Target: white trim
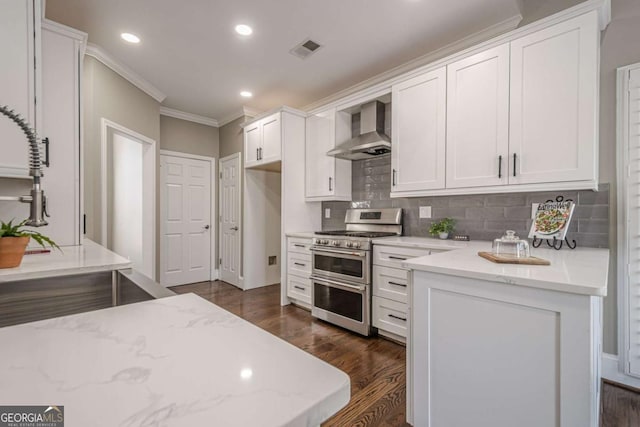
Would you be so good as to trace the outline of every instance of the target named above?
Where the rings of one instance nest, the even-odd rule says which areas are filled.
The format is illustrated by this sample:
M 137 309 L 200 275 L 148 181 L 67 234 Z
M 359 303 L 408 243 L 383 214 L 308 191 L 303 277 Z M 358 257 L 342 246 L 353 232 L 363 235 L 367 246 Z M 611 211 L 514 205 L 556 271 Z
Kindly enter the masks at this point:
M 150 168 L 148 175 L 154 177 L 151 186 L 154 189 L 147 195 L 151 199 L 148 205 L 152 206 L 151 225 L 151 229 L 153 254 L 151 257 L 151 279 L 156 280 L 157 237 L 156 232 L 157 223 L 156 218 L 157 183 L 156 178 L 157 161 L 156 156 L 157 148 L 156 141 L 146 136 L 122 126 L 103 117 L 101 120 L 101 140 L 100 144 L 101 152 L 101 169 L 100 173 L 101 179 L 101 244 L 106 247 L 108 230 L 107 224 L 108 210 L 108 197 L 107 190 L 108 170 L 107 172 L 108 134 L 109 130 L 119 132 L 147 144 L 151 145 L 153 161 L 143 166 Z
M 174 109 L 168 107 L 160 106 L 160 113 L 161 115 L 175 118 L 196 123 L 213 127 L 219 127 L 218 121 L 212 118 L 207 117 Z
M 175 157 L 210 162 L 211 178 L 211 189 L 210 193 L 211 197 L 210 216 L 210 268 L 209 281 L 217 280 L 219 276 L 219 272 L 216 267 L 217 263 L 217 234 L 215 226 L 218 214 L 216 210 L 216 205 L 217 189 L 215 183 L 217 179 L 217 162 L 215 157 L 198 155 L 194 154 L 179 152 L 170 150 L 160 149 L 159 156 Z M 164 236 L 164 223 L 161 219 L 160 226 L 160 244 L 162 244 L 162 236 Z M 161 282 L 163 268 L 162 263 L 163 258 L 160 255 L 160 282 L 163 286 L 167 286 Z M 173 286 L 180 286 L 178 285 L 170 285 Z M 162 211 L 162 204 L 160 207 Z
M 529 184 L 510 184 L 482 187 L 448 188 L 435 190 L 415 191 L 399 191 L 391 192 L 390 197 L 393 198 L 416 197 L 448 196 L 457 195 L 487 194 L 537 192 L 560 191 L 581 190 L 589 190 L 598 191 L 598 181 L 571 181 L 551 183 Z
M 261 113 L 240 124 L 240 127 L 244 128 L 266 117 L 279 113 L 286 112 L 306 119 L 307 115 L 305 112 L 291 107 L 286 106 L 282 106 L 277 108 Z
M 628 191 L 629 145 L 628 124 L 629 80 L 631 70 L 640 68 L 640 63 L 617 68 L 616 95 L 616 141 L 617 199 L 617 225 L 617 276 L 618 336 L 618 352 L 620 360 L 618 364 L 618 375 L 628 379 L 626 381 L 640 381 L 629 375 L 629 361 L 628 356 L 630 345 L 630 322 L 628 305 L 629 285 L 629 272 L 627 267 L 629 263 L 629 253 L 627 233 L 628 229 Z
M 601 377 L 608 380 L 632 387 L 640 389 L 640 379 L 635 378 L 624 374 L 620 366 L 619 356 L 613 354 L 603 353 L 602 356 L 602 368 Z
M 480 31 L 392 69 L 324 98 L 302 107 L 309 115 L 317 113 L 330 108 L 338 107 L 343 104 L 354 104 L 356 99 L 365 100 L 373 94 L 390 90 L 391 86 L 460 59 L 510 41 L 597 9 L 602 27 L 607 22 L 606 6 L 611 0 L 588 0 L 575 6 L 520 28 L 516 28 L 522 17 L 518 15 Z
M 79 41 L 86 43 L 88 38 L 88 34 L 76 29 L 59 23 L 48 19 L 43 19 L 41 23 L 42 28 L 52 32 L 54 32 Z
M 219 120 L 218 121 L 220 127 L 225 125 L 239 118 L 246 116 L 250 117 L 254 117 L 261 113 L 259 111 L 245 106 Z
M 237 159 L 238 163 L 238 195 L 237 204 L 239 219 L 241 222 L 243 217 L 242 206 L 243 195 L 244 193 L 242 186 L 242 173 L 243 169 L 241 153 L 237 152 L 227 156 L 220 158 L 218 162 L 219 166 L 218 170 L 222 172 L 222 163 L 225 161 Z M 240 234 L 238 244 L 238 258 L 239 262 L 238 269 L 238 282 L 237 286 L 241 289 L 244 289 L 244 281 L 241 275 L 243 259 L 240 255 L 243 254 L 243 224 L 240 222 L 239 227 Z M 221 199 L 222 193 L 222 183 L 219 179 L 218 184 L 219 189 L 218 196 L 219 197 L 218 204 L 219 212 L 221 211 L 222 200 Z M 222 235 L 222 226 L 221 215 L 219 214 L 218 219 L 218 228 Z M 218 252 L 222 253 L 222 240 L 221 237 L 218 241 Z M 222 277 L 219 274 L 218 278 Z
M 153 98 L 160 103 L 166 98 L 166 94 L 165 94 L 127 66 L 118 61 L 99 46 L 88 42 L 85 54 L 93 57 L 105 65 L 124 78 L 132 84 Z
M 198 155 L 194 154 L 186 153 L 163 149 L 160 149 L 159 153 L 162 155 L 191 159 L 207 161 L 211 162 L 216 160 L 216 157 Z

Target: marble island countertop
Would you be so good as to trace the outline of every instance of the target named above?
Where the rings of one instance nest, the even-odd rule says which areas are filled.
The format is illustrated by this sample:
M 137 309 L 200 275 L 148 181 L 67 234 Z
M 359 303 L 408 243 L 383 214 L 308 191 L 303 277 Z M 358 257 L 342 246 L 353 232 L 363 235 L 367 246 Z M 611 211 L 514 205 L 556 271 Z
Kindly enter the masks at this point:
M 192 293 L 167 298 L 10 327 L 0 328 L 0 342 L 4 343 L 0 352 L 0 402 L 5 405 L 22 404 L 64 404 L 67 425 L 72 426 L 258 426 L 289 426 L 318 425 L 347 404 L 350 396 L 350 379 L 345 373 Z
M 88 239 L 83 239 L 83 245 L 63 247 L 61 252 L 53 248 L 50 253 L 42 254 L 25 255 L 20 266 L 15 268 L 0 269 L 0 283 L 23 280 L 55 277 L 127 269 L 131 267 L 131 262 Z
M 443 252 L 423 257 L 407 260 L 403 264 L 406 268 L 463 277 L 502 282 L 507 284 L 533 287 L 583 295 L 606 296 L 609 267 L 609 249 L 582 248 L 557 250 L 542 248 L 531 248 L 531 255 L 551 261 L 551 265 L 547 266 L 499 264 L 484 259 L 477 255 L 479 251 L 491 251 L 492 242 L 480 241 L 452 242 L 455 246 Z M 446 243 L 436 247 L 435 242 L 428 242 L 435 246 L 427 246 L 432 249 L 446 249 Z

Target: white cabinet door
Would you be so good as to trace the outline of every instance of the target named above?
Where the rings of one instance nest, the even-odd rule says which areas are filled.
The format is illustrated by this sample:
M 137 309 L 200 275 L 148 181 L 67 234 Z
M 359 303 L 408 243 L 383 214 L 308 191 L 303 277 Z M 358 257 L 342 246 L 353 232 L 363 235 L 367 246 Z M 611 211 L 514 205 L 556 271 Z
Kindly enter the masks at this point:
M 516 184 L 592 180 L 596 177 L 598 109 L 598 60 L 599 38 L 597 15 L 594 11 L 511 42 L 510 151 L 510 164 L 509 184 Z
M 446 104 L 446 67 L 436 70 L 393 86 L 392 91 L 392 127 L 394 136 L 392 154 L 392 193 L 439 189 L 445 188 L 445 150 Z
M 258 163 L 259 153 L 261 146 L 261 129 L 260 122 L 257 122 L 244 129 L 245 149 L 245 167 L 249 167 Z
M 262 141 L 259 161 L 262 163 L 269 163 L 281 160 L 281 147 L 282 143 L 281 124 L 281 117 L 279 112 L 260 121 L 261 125 L 261 133 Z
M 46 21 L 42 27 L 42 58 L 40 62 L 42 69 L 42 121 L 39 132 L 42 137 L 47 137 L 50 142 L 50 166 L 44 169 L 43 187 L 47 198 L 47 209 L 50 215 L 45 233 L 62 246 L 80 244 L 80 59 L 80 52 L 85 34 L 73 32 L 68 28 Z
M 335 128 L 336 112 L 334 108 L 330 110 L 310 116 L 306 119 L 306 150 L 305 154 L 306 168 L 306 197 L 324 197 L 333 195 L 335 192 L 335 179 L 336 159 L 325 154 L 335 147 Z
M 500 185 L 508 183 L 507 159 L 508 155 L 509 122 L 509 45 L 508 43 L 463 59 L 447 66 L 447 121 L 446 188 L 454 188 Z
M 35 79 L 34 62 L 36 41 L 34 35 L 34 17 L 39 27 L 40 17 L 38 4 L 34 4 L 34 0 L 22 0 L 20 1 L 1 1 L 0 6 L 0 55 L 2 59 L 0 69 L 0 105 L 6 105 L 27 120 L 31 125 L 35 127 Z M 4 116 L 0 114 L 0 150 L 2 154 L 0 158 L 0 176 L 9 177 L 28 177 L 28 145 L 24 135 L 17 125 Z M 33 8 L 38 6 L 38 14 Z

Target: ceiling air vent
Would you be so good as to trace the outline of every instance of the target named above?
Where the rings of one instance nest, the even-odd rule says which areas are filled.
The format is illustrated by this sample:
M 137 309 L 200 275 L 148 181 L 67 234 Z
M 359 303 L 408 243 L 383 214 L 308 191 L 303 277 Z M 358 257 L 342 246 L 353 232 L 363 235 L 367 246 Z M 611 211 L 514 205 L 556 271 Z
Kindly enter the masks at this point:
M 307 39 L 289 51 L 291 54 L 300 58 L 305 59 L 322 47 L 320 44 L 310 39 Z

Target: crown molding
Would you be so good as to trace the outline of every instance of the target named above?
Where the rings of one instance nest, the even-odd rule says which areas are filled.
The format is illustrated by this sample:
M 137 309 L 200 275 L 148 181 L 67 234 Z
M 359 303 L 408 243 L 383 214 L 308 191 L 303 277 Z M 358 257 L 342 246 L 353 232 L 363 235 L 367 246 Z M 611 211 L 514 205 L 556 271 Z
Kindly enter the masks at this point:
M 168 107 L 160 106 L 160 113 L 161 115 L 175 118 L 196 123 L 213 127 L 219 127 L 219 122 L 215 119 L 174 109 Z
M 247 116 L 253 118 L 261 113 L 257 110 L 253 109 L 249 107 L 243 106 L 243 107 L 230 114 L 226 116 L 222 119 L 218 121 L 220 127 L 225 125 L 239 118 Z
M 160 103 L 166 98 L 166 94 L 165 94 L 131 69 L 114 58 L 99 46 L 88 42 L 85 54 L 93 57 L 105 65 L 124 78 L 132 84 L 153 98 Z
M 310 112 L 319 108 L 338 101 L 342 102 L 348 97 L 397 77 L 464 49 L 496 36 L 515 29 L 523 18 L 521 14 L 518 14 L 505 20 L 435 50 L 356 84 L 303 107 L 302 110 Z
M 284 112 L 292 114 L 303 118 L 307 118 L 307 113 L 303 111 L 290 107 L 286 106 L 282 106 L 277 108 L 263 112 L 250 118 L 239 125 L 243 128 L 257 121 L 269 116 L 273 114 Z

